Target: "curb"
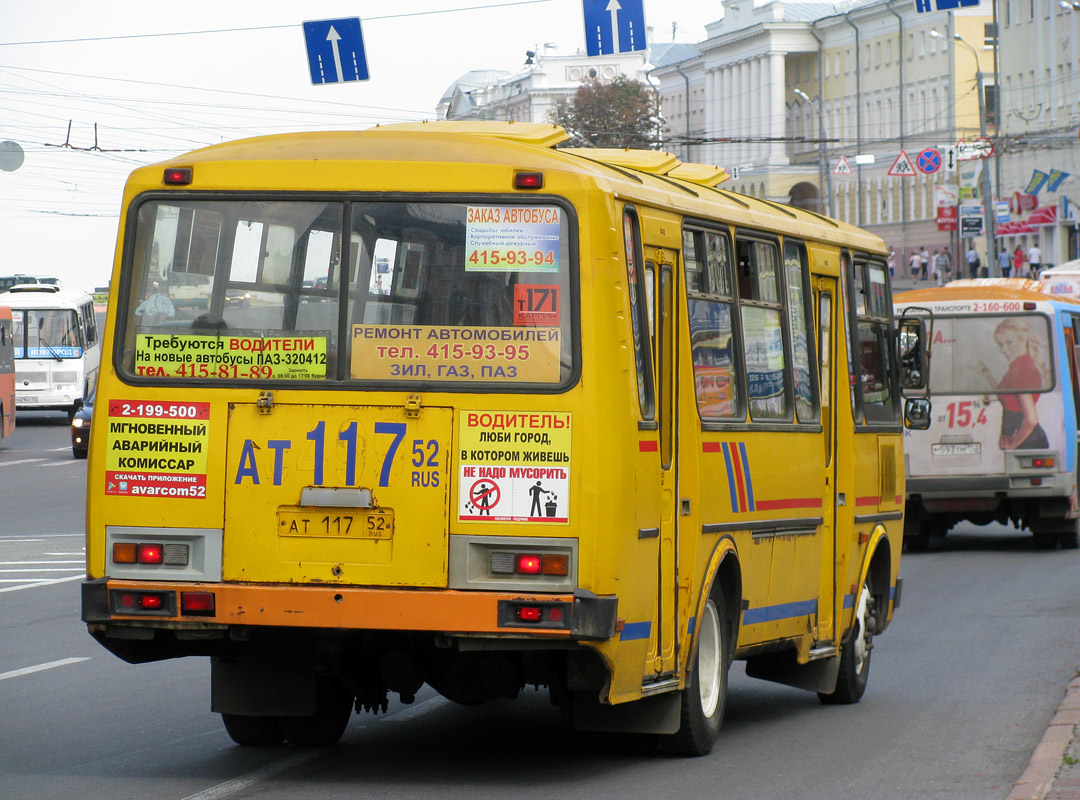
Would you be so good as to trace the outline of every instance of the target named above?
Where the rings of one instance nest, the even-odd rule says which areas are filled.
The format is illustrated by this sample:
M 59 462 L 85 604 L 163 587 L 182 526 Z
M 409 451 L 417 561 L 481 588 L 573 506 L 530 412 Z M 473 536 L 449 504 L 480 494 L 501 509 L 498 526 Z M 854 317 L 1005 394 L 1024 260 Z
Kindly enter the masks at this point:
M 1080 676 L 1068 683 L 1064 697 L 1039 744 L 1035 748 L 1027 766 L 1014 785 L 1006 800 L 1043 800 L 1052 789 L 1057 775 L 1063 764 L 1065 754 L 1073 740 L 1077 725 L 1080 725 Z

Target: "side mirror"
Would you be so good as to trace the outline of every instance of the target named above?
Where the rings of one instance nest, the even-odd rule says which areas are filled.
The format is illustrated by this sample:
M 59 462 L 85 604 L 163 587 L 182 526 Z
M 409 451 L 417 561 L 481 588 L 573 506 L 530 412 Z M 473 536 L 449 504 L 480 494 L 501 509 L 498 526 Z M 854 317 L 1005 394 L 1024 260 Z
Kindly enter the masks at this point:
M 82 409 L 85 404 L 83 398 L 76 398 L 73 402 L 73 407 L 76 412 Z
M 899 320 L 896 342 L 897 348 L 897 362 L 900 368 L 900 383 L 902 394 L 906 397 L 909 391 L 916 396 L 929 397 L 929 379 L 933 325 L 932 313 L 928 308 L 914 307 L 904 308 Z
M 904 423 L 906 428 L 913 430 L 926 430 L 930 427 L 931 419 L 931 401 L 926 398 L 909 398 L 905 400 L 904 413 Z

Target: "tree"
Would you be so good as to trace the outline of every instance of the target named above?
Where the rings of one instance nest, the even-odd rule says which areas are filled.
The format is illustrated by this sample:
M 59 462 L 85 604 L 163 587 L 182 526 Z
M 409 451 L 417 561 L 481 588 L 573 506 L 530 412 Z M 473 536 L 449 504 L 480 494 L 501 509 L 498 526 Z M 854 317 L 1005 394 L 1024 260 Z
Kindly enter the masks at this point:
M 657 101 L 655 92 L 644 83 L 620 75 L 608 84 L 594 78 L 582 84 L 570 101 L 553 113 L 553 121 L 567 130 L 573 138 L 570 145 L 591 147 L 650 148 L 656 144 Z

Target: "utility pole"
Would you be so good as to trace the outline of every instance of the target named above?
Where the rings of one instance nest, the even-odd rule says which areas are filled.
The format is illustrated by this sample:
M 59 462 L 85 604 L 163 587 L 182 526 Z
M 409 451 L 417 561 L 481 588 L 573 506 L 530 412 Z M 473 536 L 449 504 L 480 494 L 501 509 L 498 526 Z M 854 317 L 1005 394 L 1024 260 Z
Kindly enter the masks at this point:
M 819 176 L 823 173 L 828 213 L 828 217 L 834 217 L 832 184 L 824 122 L 821 97 L 815 102 L 805 92 L 798 88 L 794 88 L 794 93 L 798 95 L 803 101 L 812 106 L 816 105 L 819 119 L 819 157 L 821 165 Z

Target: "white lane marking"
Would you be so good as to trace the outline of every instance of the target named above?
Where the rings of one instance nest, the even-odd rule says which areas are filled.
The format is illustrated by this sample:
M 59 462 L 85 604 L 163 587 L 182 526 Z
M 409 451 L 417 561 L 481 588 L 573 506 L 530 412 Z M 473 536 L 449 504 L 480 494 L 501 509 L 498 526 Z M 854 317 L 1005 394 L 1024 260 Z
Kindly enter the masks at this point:
M 394 713 L 383 718 L 382 721 L 402 722 L 410 720 L 416 717 L 434 710 L 451 702 L 442 696 L 436 696 L 423 702 Z
M 68 556 L 84 556 L 86 551 L 79 551 L 77 552 L 46 552 L 41 555 L 53 557 Z
M 20 574 L 25 573 L 60 572 L 67 572 L 76 571 L 76 568 L 68 567 L 60 567 L 56 569 L 40 568 L 0 569 L 0 573 L 16 573 Z M 80 567 L 77 571 L 81 572 L 83 571 Z M 46 562 L 37 562 L 40 563 L 48 563 Z M 79 562 L 70 562 L 73 563 L 81 563 Z
M 280 773 L 297 767 L 323 754 L 322 750 L 312 750 L 295 754 L 272 763 L 262 768 L 184 798 L 184 800 L 218 800 L 240 792 L 255 784 L 262 782 Z
M 42 664 L 2 673 L 0 673 L 0 680 L 18 677 L 71 664 L 91 660 L 87 657 L 72 657 Z
M 85 537 L 85 532 L 78 532 L 75 533 L 39 534 L 32 537 L 26 537 L 16 538 L 3 535 L 0 535 L 0 543 L 8 543 L 12 542 L 19 543 L 35 543 L 43 541 L 44 539 L 74 537 Z
M 31 458 L 27 459 L 20 459 L 4 462 L 0 462 L 0 467 L 40 462 L 45 461 L 45 458 Z
M 49 580 L 41 580 L 26 584 L 12 587 L 0 588 L 0 593 L 8 592 L 45 586 L 49 586 L 61 583 L 85 579 L 85 574 L 81 574 L 68 577 L 60 578 Z
M 6 566 L 10 566 L 22 564 L 29 565 L 41 565 L 64 564 L 84 564 L 83 558 L 78 560 L 62 560 L 58 561 L 54 560 L 24 561 L 0 561 L 0 565 Z
M 70 465 L 84 463 L 77 460 L 72 460 L 70 461 L 54 461 L 41 465 L 42 468 L 62 466 L 68 466 Z

